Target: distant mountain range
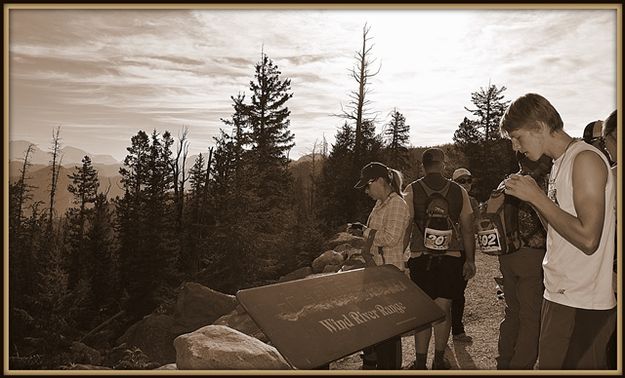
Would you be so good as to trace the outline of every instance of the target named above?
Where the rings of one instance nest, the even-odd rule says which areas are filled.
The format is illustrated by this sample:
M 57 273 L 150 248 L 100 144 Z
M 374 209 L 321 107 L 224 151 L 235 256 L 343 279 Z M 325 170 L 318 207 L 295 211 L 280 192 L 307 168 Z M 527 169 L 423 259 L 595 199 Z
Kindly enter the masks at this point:
M 98 172 L 100 183 L 99 191 L 104 192 L 108 190 L 108 197 L 113 198 L 123 195 L 123 188 L 121 184 L 121 176 L 118 170 L 124 165 L 109 155 L 96 155 L 71 146 L 65 146 L 60 150 L 62 157 L 59 178 L 55 209 L 59 215 L 64 213 L 69 208 L 73 206 L 71 194 L 67 190 L 69 183 L 68 175 L 74 171 L 74 167 L 82 165 L 82 159 L 86 155 L 92 159 L 93 166 Z M 49 192 L 51 176 L 50 153 L 35 146 L 29 158 L 31 164 L 27 172 L 27 182 L 32 188 L 32 200 L 27 203 L 26 207 L 35 202 L 41 201 L 44 208 L 49 202 Z M 9 141 L 9 182 L 15 182 L 19 177 L 23 164 L 24 154 L 31 143 L 27 141 Z M 306 155 L 295 161 L 291 162 L 290 169 L 296 178 L 306 182 L 305 186 L 309 186 L 312 155 Z M 198 155 L 187 156 L 186 167 L 187 171 L 192 167 Z M 317 172 L 321 168 L 321 163 L 315 167 Z M 208 154 L 203 154 L 206 161 Z M 319 156 L 315 158 L 321 161 L 321 157 Z M 30 213 L 26 208 L 26 214 Z
M 104 155 L 92 154 L 80 149 L 70 146 L 65 146 L 59 150 L 62 157 L 61 164 L 66 167 L 70 166 L 81 165 L 85 155 L 89 156 L 94 164 L 112 165 L 121 163 L 111 156 L 109 155 Z M 19 141 L 10 141 L 9 146 L 9 157 L 10 161 L 23 161 L 24 156 L 27 149 L 32 143 L 27 141 L 17 140 Z M 42 150 L 35 144 L 29 159 L 32 164 L 41 164 L 46 165 L 50 164 L 51 156 L 51 152 Z

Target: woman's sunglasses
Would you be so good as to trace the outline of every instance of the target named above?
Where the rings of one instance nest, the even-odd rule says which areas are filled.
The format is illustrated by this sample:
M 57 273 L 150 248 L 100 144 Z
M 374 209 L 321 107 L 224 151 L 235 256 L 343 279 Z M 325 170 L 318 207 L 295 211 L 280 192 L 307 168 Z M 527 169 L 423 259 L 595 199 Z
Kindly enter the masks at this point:
M 455 181 L 459 184 L 471 184 L 473 180 L 470 176 L 469 178 L 460 178 Z

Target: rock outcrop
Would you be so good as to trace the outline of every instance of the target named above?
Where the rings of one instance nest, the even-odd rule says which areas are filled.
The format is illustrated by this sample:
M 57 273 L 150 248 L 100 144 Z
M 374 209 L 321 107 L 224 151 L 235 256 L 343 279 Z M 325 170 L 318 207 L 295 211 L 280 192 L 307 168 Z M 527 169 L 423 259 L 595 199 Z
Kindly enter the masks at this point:
M 226 294 L 216 291 L 194 282 L 186 282 L 181 287 L 176 303 L 174 316 L 178 322 L 186 326 L 188 330 L 194 330 L 204 326 L 209 325 L 223 315 L 229 313 L 234 310 L 238 303 L 235 296 Z
M 319 273 L 324 272 L 325 266 L 332 265 L 339 266 L 343 263 L 344 259 L 342 254 L 333 250 L 328 250 L 312 261 L 312 269 L 313 273 Z
M 229 314 L 224 315 L 215 321 L 212 325 L 223 325 L 239 331 L 249 336 L 254 337 L 264 342 L 268 342 L 269 340 L 266 335 L 262 332 L 258 326 L 241 305 L 239 306 Z
M 354 248 L 360 249 L 364 244 L 364 240 L 362 237 L 354 236 L 346 232 L 340 232 L 334 236 L 334 238 L 327 242 L 325 246 L 326 249 L 330 249 L 334 250 L 338 245 L 346 244 L 350 245 Z
M 225 369 L 252 370 L 264 370 L 291 369 L 288 364 L 275 348 L 238 331 L 222 325 L 211 325 L 198 329 L 197 331 L 179 336 L 174 341 L 176 352 L 176 364 L 178 369 L 221 370 Z
M 172 343 L 175 337 L 189 331 L 188 327 L 181 324 L 171 316 L 163 314 L 150 314 L 140 321 L 131 326 L 118 340 L 119 345 L 123 343 L 129 346 L 135 346 L 139 348 L 148 356 L 150 360 L 162 364 L 175 362 L 176 353 Z

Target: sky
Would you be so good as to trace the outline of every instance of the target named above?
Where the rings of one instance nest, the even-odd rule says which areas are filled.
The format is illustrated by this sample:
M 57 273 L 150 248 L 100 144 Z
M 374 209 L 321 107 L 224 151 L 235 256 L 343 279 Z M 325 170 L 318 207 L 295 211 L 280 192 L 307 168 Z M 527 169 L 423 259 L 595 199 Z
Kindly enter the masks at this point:
M 278 65 L 284 79 L 291 79 L 292 98 L 287 103 L 296 144 L 289 156 L 295 159 L 310 152 L 325 137 L 330 144 L 344 120 L 335 116 L 349 102 L 349 93 L 358 87 L 350 72 L 355 63 L 355 52 L 361 48 L 364 24 L 370 27 L 372 67 L 380 72 L 369 81 L 371 110 L 377 112 L 377 132 L 383 130 L 395 108 L 406 117 L 412 146 L 429 146 L 453 142 L 453 134 L 464 117 L 473 117 L 464 107 L 472 108 L 471 93 L 492 84 L 506 87 L 505 100 L 512 100 L 528 92 L 543 94 L 558 110 L 570 135 L 581 137 L 586 123 L 607 117 L 616 107 L 616 45 L 617 27 L 616 9 L 566 10 L 532 9 L 405 9 L 133 9 L 9 9 L 9 140 L 28 140 L 47 150 L 51 145 L 52 130 L 60 125 L 62 144 L 80 148 L 93 154 L 107 154 L 122 161 L 132 136 L 140 130 L 162 132 L 168 130 L 176 137 L 187 127 L 191 154 L 206 152 L 220 128 L 229 129 L 219 120 L 233 115 L 231 96 L 244 92 L 250 98 L 249 83 L 263 51 Z

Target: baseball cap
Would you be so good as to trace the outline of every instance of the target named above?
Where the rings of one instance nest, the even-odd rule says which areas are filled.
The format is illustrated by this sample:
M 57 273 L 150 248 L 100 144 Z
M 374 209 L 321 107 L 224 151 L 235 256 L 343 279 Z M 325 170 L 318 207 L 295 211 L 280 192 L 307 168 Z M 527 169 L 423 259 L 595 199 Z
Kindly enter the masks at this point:
M 444 153 L 441 149 L 437 148 L 429 148 L 423 152 L 422 161 L 425 164 L 432 162 L 444 162 L 445 157 Z
M 593 141 L 597 138 L 601 136 L 602 127 L 603 123 L 601 120 L 597 120 L 589 123 L 586 126 L 583 133 L 583 140 L 587 143 L 592 144 Z
M 381 177 L 386 177 L 389 175 L 389 171 L 388 167 L 381 163 L 377 162 L 372 162 L 362 167 L 360 174 L 360 179 L 353 188 L 360 189 L 365 187 L 370 180 L 375 179 Z
M 454 180 L 454 181 L 460 177 L 465 176 L 472 176 L 469 170 L 465 168 L 459 168 L 455 170 L 452 175 L 452 180 Z

